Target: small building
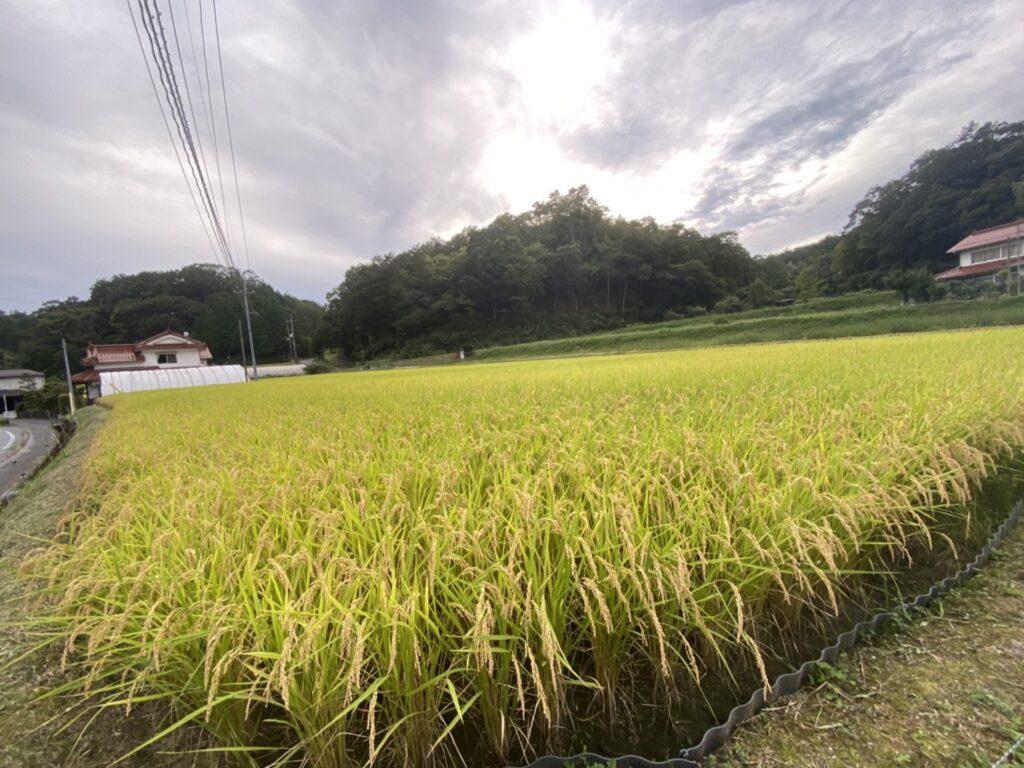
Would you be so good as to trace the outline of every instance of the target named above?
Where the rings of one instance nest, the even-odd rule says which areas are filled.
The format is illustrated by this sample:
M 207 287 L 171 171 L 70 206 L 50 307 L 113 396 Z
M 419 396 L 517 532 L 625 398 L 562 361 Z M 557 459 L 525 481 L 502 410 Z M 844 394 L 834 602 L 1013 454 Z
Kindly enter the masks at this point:
M 90 369 L 72 376 L 72 382 L 86 385 L 88 399 L 92 401 L 101 396 L 100 374 L 104 373 L 197 368 L 209 365 L 212 355 L 207 344 L 191 337 L 186 333 L 179 333 L 168 329 L 140 342 L 123 344 L 90 344 L 80 364 Z
M 1017 275 L 1024 252 L 1024 219 L 1005 224 L 975 231 L 952 247 L 946 253 L 959 255 L 959 265 L 935 276 L 936 281 L 994 281 L 997 274 L 1005 269 L 1013 276 Z
M 0 415 L 5 415 L 15 411 L 18 405 L 24 397 L 32 391 L 42 388 L 45 381 L 45 374 L 29 369 L 0 369 Z

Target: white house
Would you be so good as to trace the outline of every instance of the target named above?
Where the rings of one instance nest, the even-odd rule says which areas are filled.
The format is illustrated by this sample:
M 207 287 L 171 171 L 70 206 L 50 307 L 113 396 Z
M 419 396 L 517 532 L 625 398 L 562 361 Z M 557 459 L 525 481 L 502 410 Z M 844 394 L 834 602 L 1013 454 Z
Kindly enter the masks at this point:
M 1005 224 L 975 231 L 952 247 L 946 253 L 959 255 L 959 265 L 935 276 L 936 281 L 973 280 L 993 280 L 996 274 L 1005 269 L 1015 276 L 1024 255 L 1024 219 Z
M 0 415 L 14 411 L 18 403 L 29 392 L 41 388 L 45 380 L 44 374 L 30 369 L 0 369 Z
M 90 344 L 80 363 L 89 369 L 72 377 L 73 382 L 86 385 L 89 399 L 93 400 L 101 395 L 100 373 L 111 372 L 195 368 L 208 365 L 212 357 L 207 344 L 182 333 L 167 330 L 140 342 L 124 344 Z

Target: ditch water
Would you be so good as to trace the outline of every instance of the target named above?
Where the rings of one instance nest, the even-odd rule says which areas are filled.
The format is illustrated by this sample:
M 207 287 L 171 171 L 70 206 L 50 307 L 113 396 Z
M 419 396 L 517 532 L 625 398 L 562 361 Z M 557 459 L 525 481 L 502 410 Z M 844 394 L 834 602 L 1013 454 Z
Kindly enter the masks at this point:
M 706 730 L 724 721 L 733 707 L 747 699 L 762 684 L 759 672 L 749 661 L 732 660 L 705 677 L 699 689 L 691 684 L 679 687 L 680 693 L 669 696 L 664 686 L 639 676 L 619 690 L 613 720 L 590 693 L 571 702 L 573 726 L 558 733 L 546 744 L 511 756 L 510 765 L 527 765 L 536 757 L 547 754 L 572 755 L 587 751 L 611 757 L 634 754 L 656 762 L 677 757 L 681 749 L 698 744 Z M 819 618 L 812 624 L 803 623 L 776 634 L 765 655 L 768 676 L 772 681 L 780 674 L 795 670 L 805 661 L 818 657 L 820 650 L 852 626 L 928 590 L 930 586 L 972 560 L 1018 500 L 1024 498 L 1024 460 L 1007 462 L 976 491 L 973 502 L 944 516 L 932 531 L 945 534 L 956 543 L 956 554 L 936 536 L 932 550 L 920 543 L 911 549 L 911 564 L 888 562 L 889 575 L 861 577 L 853 583 L 837 617 Z M 467 729 L 460 747 L 469 764 L 498 766 Z

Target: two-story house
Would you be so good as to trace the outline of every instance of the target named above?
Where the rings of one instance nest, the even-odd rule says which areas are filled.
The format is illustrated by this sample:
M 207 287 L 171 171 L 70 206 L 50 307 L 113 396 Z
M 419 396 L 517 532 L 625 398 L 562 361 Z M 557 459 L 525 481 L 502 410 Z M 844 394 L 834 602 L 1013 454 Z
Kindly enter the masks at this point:
M 140 342 L 123 344 L 90 344 L 80 364 L 90 369 L 72 377 L 73 382 L 86 385 L 89 400 L 93 400 L 100 396 L 100 374 L 104 372 L 193 368 L 208 365 L 212 357 L 207 344 L 191 337 L 187 334 L 167 330 Z
M 993 280 L 996 274 L 1005 269 L 1015 277 L 1024 253 L 1024 219 L 1009 223 L 975 231 L 949 249 L 947 253 L 959 255 L 959 266 L 936 275 L 935 281 L 986 280 Z

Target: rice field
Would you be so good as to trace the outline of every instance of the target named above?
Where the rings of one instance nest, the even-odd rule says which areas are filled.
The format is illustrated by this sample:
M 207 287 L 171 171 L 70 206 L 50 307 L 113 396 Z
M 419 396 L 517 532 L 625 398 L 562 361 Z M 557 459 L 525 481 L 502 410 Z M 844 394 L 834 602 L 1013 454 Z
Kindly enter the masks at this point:
M 771 634 L 834 611 L 856 572 L 905 559 L 917 546 L 941 543 L 936 522 L 956 514 L 1000 456 L 1024 442 L 1024 329 L 991 330 L 579 359 L 336 375 L 114 397 L 113 411 L 90 456 L 88 484 L 69 515 L 66 538 L 35 557 L 29 574 L 46 580 L 53 607 L 42 621 L 93 700 L 117 707 L 163 697 L 185 722 L 201 723 L 240 765 L 456 765 L 475 748 L 494 766 L 559 745 L 584 704 L 616 721 L 625 695 L 645 688 L 661 701 L 743 663 L 756 672 Z

